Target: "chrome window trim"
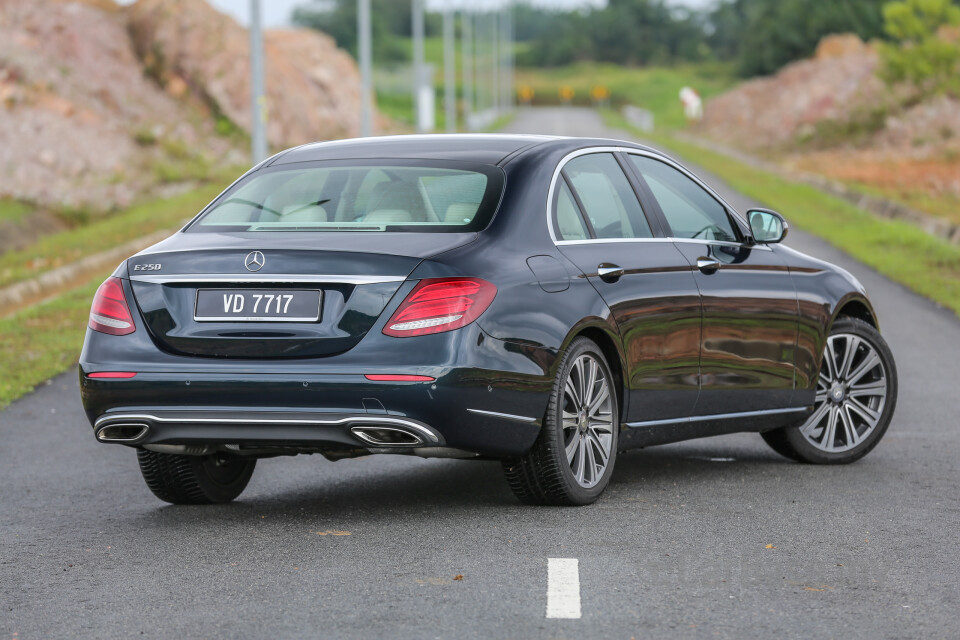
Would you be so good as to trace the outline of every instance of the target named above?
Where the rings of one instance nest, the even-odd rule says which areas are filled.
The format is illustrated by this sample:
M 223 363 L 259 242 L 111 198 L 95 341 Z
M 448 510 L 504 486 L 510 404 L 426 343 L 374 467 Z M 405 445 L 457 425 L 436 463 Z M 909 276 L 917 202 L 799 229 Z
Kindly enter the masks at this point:
M 626 243 L 669 243 L 673 241 L 669 238 L 595 238 L 597 239 L 574 240 L 562 240 L 554 242 L 558 246 L 588 244 Z
M 697 416 L 691 416 L 683 418 L 626 423 L 626 426 L 632 428 L 641 428 L 672 424 L 680 424 L 707 421 L 710 420 L 721 420 L 784 414 L 806 412 L 811 408 L 808 407 L 795 407 L 791 408 L 751 411 Z
M 558 164 L 554 171 L 548 192 L 546 207 L 546 220 L 549 234 L 552 240 L 555 244 L 559 242 L 553 228 L 552 217 L 552 205 L 557 184 L 560 174 L 566 164 L 577 157 L 599 153 L 618 153 L 623 148 L 615 146 L 602 146 L 600 147 L 590 147 L 574 151 L 564 156 Z
M 715 241 L 696 239 L 690 239 L 670 237 L 664 237 L 662 238 L 603 238 L 579 240 L 566 240 L 554 241 L 556 246 L 578 245 L 589 244 L 624 243 L 683 243 L 728 246 L 741 249 L 773 251 L 771 247 L 762 244 L 752 245 L 747 245 L 740 243 L 721 241 Z
M 180 274 L 169 274 L 165 275 L 136 275 L 130 276 L 130 280 L 157 284 L 180 283 L 333 283 L 360 284 L 371 284 L 406 281 L 406 276 L 396 276 L 374 275 L 369 276 L 353 275 L 314 275 L 292 274 L 214 274 L 202 275 Z
M 597 146 L 577 150 L 566 155 L 561 159 L 554 171 L 548 193 L 546 208 L 546 220 L 549 236 L 556 246 L 605 243 L 656 242 L 677 242 L 719 245 L 773 251 L 770 246 L 758 244 L 752 245 L 736 242 L 680 238 L 672 236 L 660 238 L 613 238 L 577 240 L 559 240 L 554 228 L 552 216 L 552 207 L 559 176 L 567 163 L 580 156 L 598 153 L 620 153 L 645 157 L 662 162 L 677 170 L 703 189 L 716 200 L 739 221 L 742 222 L 742 216 L 714 190 L 678 163 L 664 155 L 654 152 L 619 146 Z

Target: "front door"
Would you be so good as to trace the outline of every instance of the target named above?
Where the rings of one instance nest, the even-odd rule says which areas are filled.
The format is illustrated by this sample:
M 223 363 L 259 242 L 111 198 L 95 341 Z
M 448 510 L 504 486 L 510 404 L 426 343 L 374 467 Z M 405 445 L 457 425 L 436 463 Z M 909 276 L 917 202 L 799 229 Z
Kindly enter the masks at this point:
M 574 158 L 563 167 L 554 192 L 553 223 L 558 247 L 588 278 L 611 310 L 621 336 L 627 360 L 628 422 L 643 422 L 688 417 L 697 400 L 701 317 L 699 293 L 688 263 L 674 245 L 645 214 L 632 187 L 616 157 L 610 153 L 594 153 Z
M 734 221 L 724 205 L 692 179 L 677 169 L 652 157 L 630 154 L 628 158 L 642 179 L 641 189 L 654 198 L 672 237 L 692 269 L 702 300 L 703 324 L 700 360 L 701 390 L 695 413 L 702 416 L 786 408 L 790 403 L 795 382 L 798 327 L 797 295 L 786 264 L 769 246 L 746 244 L 744 229 Z

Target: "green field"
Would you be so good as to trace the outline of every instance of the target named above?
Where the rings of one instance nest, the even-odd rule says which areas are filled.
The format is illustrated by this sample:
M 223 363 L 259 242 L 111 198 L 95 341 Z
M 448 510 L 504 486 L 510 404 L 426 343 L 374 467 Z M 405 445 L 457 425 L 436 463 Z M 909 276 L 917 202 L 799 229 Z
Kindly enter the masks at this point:
M 7 318 L 0 318 L 0 371 L 5 372 L 0 379 L 0 409 L 27 393 L 46 380 L 67 370 L 76 364 L 80 351 L 93 295 L 100 283 L 108 276 L 108 272 L 100 275 L 85 286 L 65 294 L 50 302 L 27 309 Z
M 161 230 L 174 229 L 193 216 L 244 170 L 238 167 L 231 167 L 221 172 L 208 183 L 174 197 L 144 202 L 76 228 L 46 236 L 24 249 L 0 254 L 0 287 L 35 277 L 48 270 Z
M 591 90 L 595 87 L 605 87 L 610 93 L 610 105 L 616 109 L 628 103 L 653 112 L 656 128 L 676 129 L 686 125 L 679 99 L 679 90 L 685 86 L 695 88 L 705 100 L 732 87 L 736 82 L 729 67 L 721 64 L 685 65 L 673 67 L 622 67 L 610 64 L 582 63 L 553 69 L 517 69 L 516 82 L 518 87 L 529 87 L 534 91 L 533 104 L 560 104 L 560 87 L 568 87 L 574 91 L 573 104 L 592 105 Z
M 27 204 L 19 201 L 8 199 L 0 199 L 0 222 L 18 222 L 24 219 L 30 213 L 31 209 Z
M 652 111 L 657 126 L 672 129 L 684 126 L 685 122 L 679 100 L 679 90 L 685 86 L 694 87 L 706 100 L 732 87 L 737 82 L 730 64 L 716 63 L 687 64 L 670 67 L 624 67 L 612 64 L 592 63 L 579 63 L 573 65 L 543 69 L 519 68 L 515 70 L 515 92 L 526 86 L 534 91 L 533 105 L 554 105 L 562 103 L 559 93 L 562 87 L 568 87 L 575 92 L 571 103 L 579 105 L 592 105 L 591 91 L 598 86 L 606 89 L 610 94 L 609 105 L 618 108 L 628 103 Z M 412 90 L 392 91 L 377 89 L 377 108 L 385 115 L 401 123 L 413 125 L 413 107 Z M 424 47 L 424 61 L 434 66 L 434 80 L 436 91 L 436 113 L 437 132 L 445 129 L 445 116 L 443 106 L 443 43 L 441 38 L 425 38 Z M 461 75 L 461 52 L 458 46 L 455 57 L 457 92 L 458 97 L 462 96 Z M 483 81 L 490 82 L 488 74 L 479 79 L 482 91 L 486 91 Z M 407 39 L 404 46 L 413 47 Z

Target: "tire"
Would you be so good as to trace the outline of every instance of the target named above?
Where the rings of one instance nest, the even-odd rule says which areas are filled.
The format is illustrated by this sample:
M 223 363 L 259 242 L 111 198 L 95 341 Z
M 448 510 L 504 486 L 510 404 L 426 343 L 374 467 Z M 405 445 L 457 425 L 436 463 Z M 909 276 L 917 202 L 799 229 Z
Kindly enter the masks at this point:
M 540 434 L 531 450 L 519 458 L 503 461 L 503 467 L 510 488 L 522 503 L 535 505 L 584 505 L 593 503 L 606 488 L 613 470 L 618 447 L 619 412 L 615 382 L 603 353 L 596 344 L 581 336 L 572 342 L 562 360 L 553 386 Z M 593 405 L 591 410 L 580 401 L 584 387 L 588 388 L 586 405 Z
M 760 434 L 774 451 L 796 461 L 817 464 L 847 464 L 862 458 L 877 445 L 888 428 L 896 407 L 898 388 L 896 365 L 889 347 L 876 329 L 862 320 L 843 317 L 835 322 L 828 338 L 817 384 L 817 393 L 813 414 L 796 424 Z
M 148 487 L 159 499 L 174 504 L 212 504 L 229 502 L 239 496 L 248 484 L 256 464 L 256 460 L 222 455 L 202 456 L 192 456 L 168 454 L 138 449 L 137 456 L 142 475 Z

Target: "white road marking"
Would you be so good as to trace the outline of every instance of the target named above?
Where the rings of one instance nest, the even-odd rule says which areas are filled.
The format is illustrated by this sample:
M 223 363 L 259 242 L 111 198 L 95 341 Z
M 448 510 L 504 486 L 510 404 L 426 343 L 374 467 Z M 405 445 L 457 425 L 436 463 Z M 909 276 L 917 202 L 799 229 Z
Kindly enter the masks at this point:
M 548 584 L 546 618 L 569 619 L 581 619 L 581 604 L 578 559 L 574 558 L 548 558 Z

